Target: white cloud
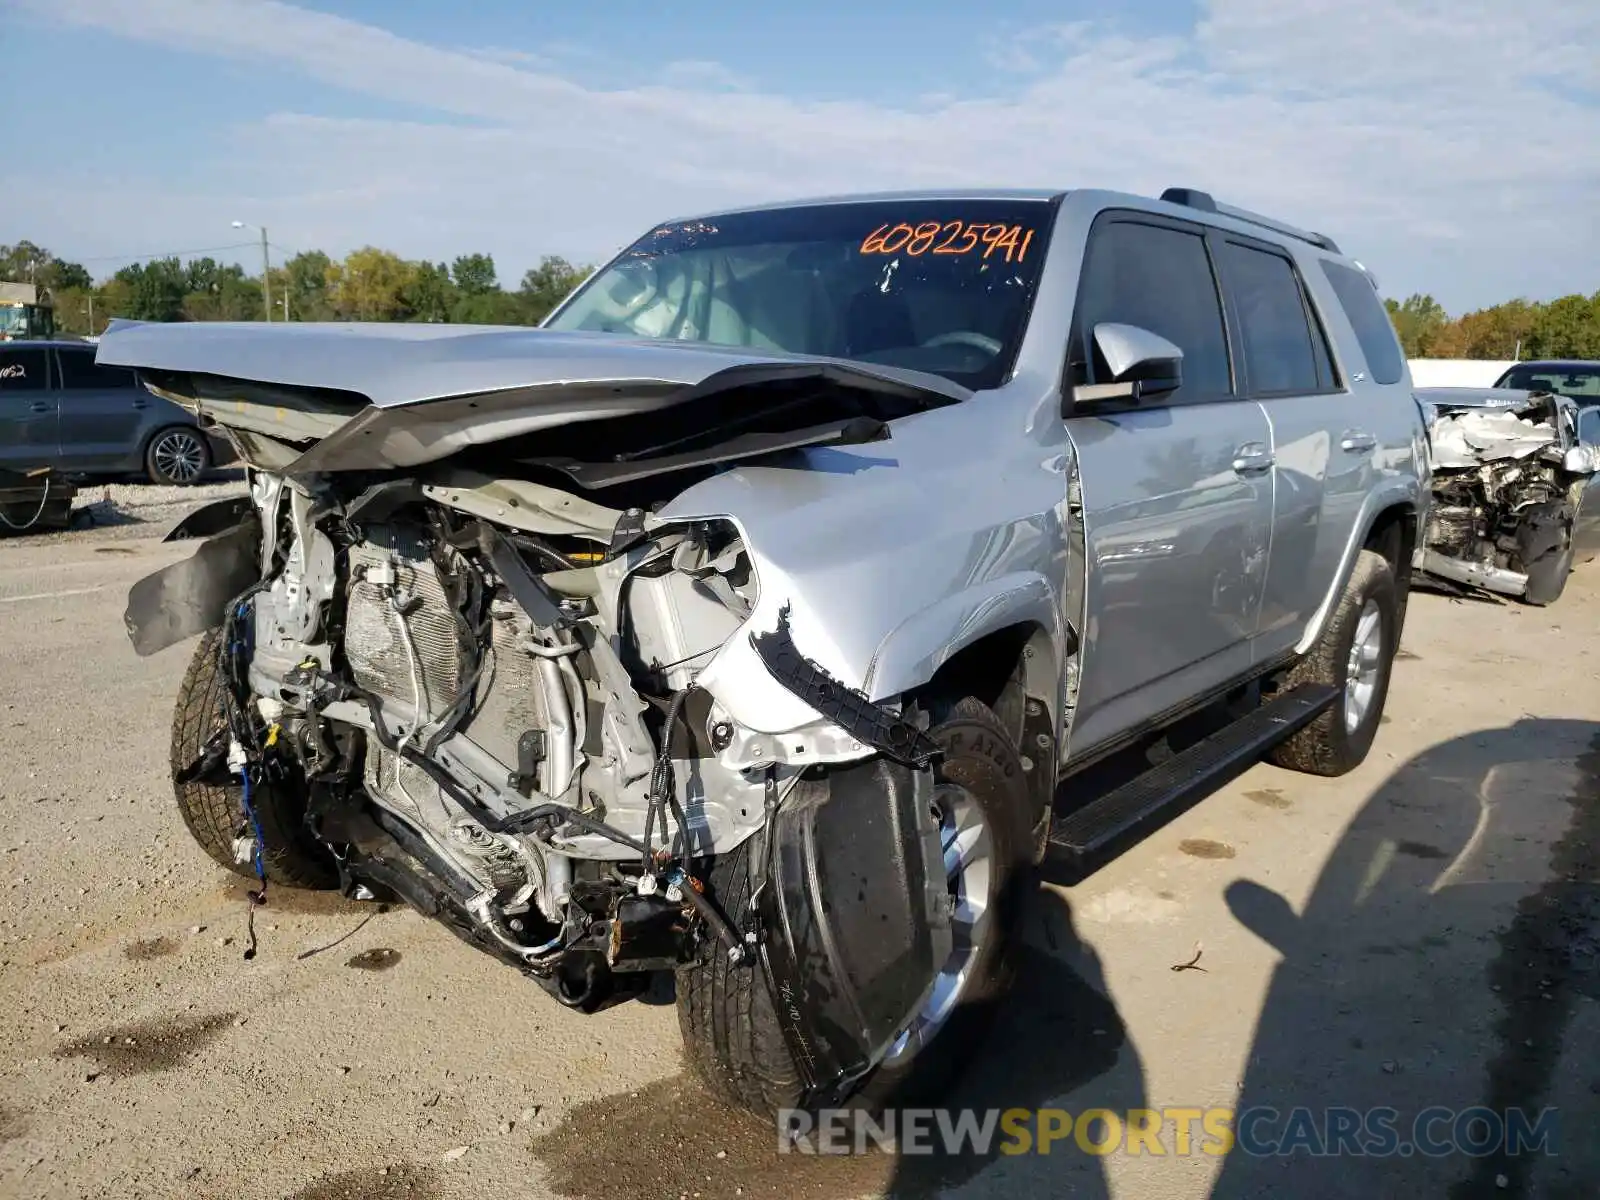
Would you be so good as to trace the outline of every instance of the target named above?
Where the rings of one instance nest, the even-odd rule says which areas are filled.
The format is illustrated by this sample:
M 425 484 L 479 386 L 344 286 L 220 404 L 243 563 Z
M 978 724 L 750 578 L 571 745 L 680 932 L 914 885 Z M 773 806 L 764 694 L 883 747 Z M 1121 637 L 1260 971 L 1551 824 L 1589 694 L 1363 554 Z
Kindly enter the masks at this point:
M 41 235 L 66 253 L 181 240 L 201 214 L 256 212 L 286 244 L 343 250 L 368 241 L 433 259 L 487 247 L 511 277 L 546 251 L 593 258 L 666 215 L 800 194 L 939 184 L 1100 185 L 1150 192 L 1179 183 L 1328 232 L 1377 270 L 1390 290 L 1429 290 L 1455 309 L 1520 293 L 1541 296 L 1600 285 L 1597 73 L 1591 48 L 1600 42 L 1600 4 L 1586 0 L 1310 0 L 1210 0 L 1187 35 L 1137 39 L 1111 25 L 1082 22 L 1023 30 L 990 46 L 989 60 L 1006 64 L 989 96 L 924 95 L 903 105 L 808 100 L 764 90 L 721 63 L 672 63 L 651 83 L 606 88 L 578 82 L 560 49 L 463 51 L 420 43 L 362 23 L 270 0 L 9 0 L 45 19 L 301 74 L 370 97 L 434 109 L 438 123 L 338 119 L 291 112 L 238 129 L 226 156 L 206 165 L 215 195 L 176 194 L 155 180 L 84 189 L 80 180 L 42 179 L 14 160 L 1 169 L 30 194 L 49 193 Z

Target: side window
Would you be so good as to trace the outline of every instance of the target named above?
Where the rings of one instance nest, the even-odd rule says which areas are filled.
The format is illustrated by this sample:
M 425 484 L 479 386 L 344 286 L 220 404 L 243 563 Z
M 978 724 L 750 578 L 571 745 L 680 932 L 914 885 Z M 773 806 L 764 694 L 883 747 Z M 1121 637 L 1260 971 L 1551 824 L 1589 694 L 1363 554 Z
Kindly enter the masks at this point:
M 131 388 L 135 386 L 134 373 L 128 369 L 101 366 L 96 363 L 92 352 L 58 349 L 58 361 L 61 369 L 62 387 L 73 390 L 90 389 Z
M 1323 260 L 1322 267 L 1359 342 L 1371 377 L 1375 382 L 1385 384 L 1398 382 L 1402 375 L 1404 362 L 1400 346 L 1389 318 L 1370 280 L 1360 272 L 1339 263 Z
M 0 348 L 0 395 L 17 391 L 44 390 L 47 384 L 47 355 L 43 348 L 26 347 L 10 349 Z
M 1170 340 L 1183 351 L 1181 388 L 1172 400 L 1208 399 L 1231 395 L 1232 385 L 1221 305 L 1203 236 L 1165 226 L 1118 220 L 1099 224 L 1091 237 L 1078 306 L 1077 331 L 1090 372 L 1087 382 L 1104 382 L 1105 365 L 1094 360 L 1092 330 L 1100 322 L 1123 323 L 1141 327 Z
M 1308 320 L 1298 278 L 1292 263 L 1281 255 L 1232 241 L 1224 241 L 1219 252 L 1224 283 L 1238 315 L 1245 360 L 1245 380 L 1251 393 L 1259 394 L 1316 392 L 1322 385 L 1313 332 Z

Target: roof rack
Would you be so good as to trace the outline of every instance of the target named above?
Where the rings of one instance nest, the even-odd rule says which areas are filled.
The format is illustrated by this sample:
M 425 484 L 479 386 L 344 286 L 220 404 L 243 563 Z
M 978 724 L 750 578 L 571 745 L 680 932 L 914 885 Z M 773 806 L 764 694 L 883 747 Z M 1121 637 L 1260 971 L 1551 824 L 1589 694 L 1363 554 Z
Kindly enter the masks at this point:
M 1191 188 L 1174 187 L 1164 190 L 1160 197 L 1162 201 L 1247 222 L 1301 240 L 1335 254 L 1342 253 L 1334 241 L 1326 235 L 1305 230 L 1249 211 L 1218 203 L 1209 193 Z

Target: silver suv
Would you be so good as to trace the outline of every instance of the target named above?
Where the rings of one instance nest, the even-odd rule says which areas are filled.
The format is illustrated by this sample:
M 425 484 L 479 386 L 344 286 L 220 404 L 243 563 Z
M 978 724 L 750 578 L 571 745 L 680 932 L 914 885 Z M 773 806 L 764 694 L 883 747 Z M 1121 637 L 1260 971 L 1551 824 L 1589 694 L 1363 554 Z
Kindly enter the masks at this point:
M 20 471 L 49 467 L 67 474 L 94 476 L 140 475 L 157 484 L 187 484 L 199 481 L 214 464 L 227 460 L 232 451 L 226 442 L 215 440 L 202 431 L 192 413 L 137 386 L 133 371 L 97 364 L 95 344 L 66 340 L 0 341 L 0 467 Z
M 583 1012 L 639 994 L 652 974 L 673 971 L 689 1059 L 720 1094 L 760 1112 L 847 1095 L 896 1103 L 947 1078 L 1010 979 L 1009 939 L 1029 872 L 1048 854 L 1088 861 L 1258 756 L 1321 776 L 1345 773 L 1366 757 L 1382 717 L 1426 497 L 1425 434 L 1402 354 L 1368 273 L 1322 237 L 1175 189 L 1158 200 L 1104 192 L 966 192 L 850 198 L 710 215 L 656 226 L 599 271 L 536 331 L 407 325 L 114 327 L 99 354 L 228 429 L 250 467 L 251 503 L 197 553 L 133 588 L 126 625 L 141 654 L 203 635 L 179 697 L 172 744 L 178 806 L 201 847 L 228 867 L 269 882 L 401 897 Z M 1086 795 L 1081 768 L 1120 749 L 1165 741 L 1157 766 L 1109 794 Z M 1210 737 L 1177 737 L 1174 723 L 1200 710 L 1228 718 Z

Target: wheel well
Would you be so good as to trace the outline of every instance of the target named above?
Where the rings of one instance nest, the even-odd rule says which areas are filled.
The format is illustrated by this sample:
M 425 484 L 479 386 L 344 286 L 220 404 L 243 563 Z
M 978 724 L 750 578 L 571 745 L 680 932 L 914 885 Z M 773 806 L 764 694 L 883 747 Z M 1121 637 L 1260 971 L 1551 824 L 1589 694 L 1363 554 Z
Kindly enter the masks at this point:
M 1021 727 L 1021 712 L 1026 690 L 1025 683 L 1026 649 L 1038 626 L 1022 624 L 995 631 L 956 651 L 940 666 L 931 680 L 918 689 L 919 694 L 951 702 L 967 695 L 979 700 L 998 715 L 1008 731 L 1017 734 Z
M 1396 640 L 1403 629 L 1413 570 L 1413 556 L 1418 536 L 1418 514 L 1409 504 L 1396 504 L 1380 512 L 1368 532 L 1363 548 L 1377 552 L 1389 562 L 1396 584 L 1398 600 L 1397 620 L 1400 627 Z
M 1058 703 L 1060 666 L 1049 633 L 1037 623 L 1020 623 L 991 633 L 962 648 L 945 661 L 926 685 L 916 689 L 916 698 L 939 707 L 969 695 L 985 704 L 995 713 L 1021 753 L 1028 772 L 1028 786 L 1037 818 L 1035 833 L 1042 843 L 1054 791 L 1059 725 Z

